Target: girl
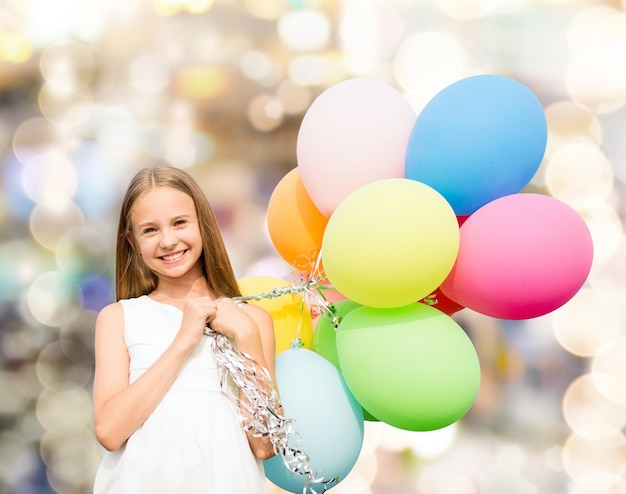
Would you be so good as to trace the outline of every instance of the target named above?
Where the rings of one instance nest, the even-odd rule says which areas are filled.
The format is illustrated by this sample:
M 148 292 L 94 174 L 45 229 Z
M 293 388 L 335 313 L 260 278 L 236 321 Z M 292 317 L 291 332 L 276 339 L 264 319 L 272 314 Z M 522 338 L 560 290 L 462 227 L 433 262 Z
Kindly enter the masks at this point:
M 161 166 L 140 171 L 132 180 L 124 198 L 119 219 L 116 258 L 116 302 L 104 308 L 97 317 L 95 332 L 94 423 L 96 437 L 106 450 L 95 479 L 94 494 L 174 494 L 255 494 L 266 492 L 262 461 L 274 455 L 269 439 L 244 432 L 236 405 L 221 388 L 209 336 L 203 334 L 206 325 L 228 337 L 236 347 L 268 370 L 275 386 L 274 364 L 275 344 L 272 319 L 266 311 L 255 305 L 237 305 L 229 298 L 241 295 L 212 210 L 201 189 L 188 173 L 171 167 Z

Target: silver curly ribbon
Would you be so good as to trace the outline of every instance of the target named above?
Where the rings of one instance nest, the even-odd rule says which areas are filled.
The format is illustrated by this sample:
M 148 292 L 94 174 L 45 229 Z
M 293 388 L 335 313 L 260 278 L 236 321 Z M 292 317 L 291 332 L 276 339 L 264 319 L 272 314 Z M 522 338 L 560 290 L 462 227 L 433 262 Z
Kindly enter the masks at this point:
M 295 437 L 297 444 L 299 437 L 293 428 L 293 420 L 284 417 L 279 397 L 268 370 L 256 363 L 250 355 L 235 348 L 227 337 L 206 326 L 204 333 L 212 338 L 211 344 L 220 376 L 221 388 L 239 407 L 244 430 L 252 432 L 255 437 L 266 437 L 271 441 L 274 453 L 281 456 L 284 464 L 289 471 L 306 477 L 302 494 L 325 492 L 339 481 L 337 476 L 324 481 L 324 472 L 312 470 L 309 456 L 304 452 L 289 445 L 290 438 Z M 321 486 L 322 491 L 314 490 L 313 485 Z M 230 386 L 231 381 L 236 387 Z

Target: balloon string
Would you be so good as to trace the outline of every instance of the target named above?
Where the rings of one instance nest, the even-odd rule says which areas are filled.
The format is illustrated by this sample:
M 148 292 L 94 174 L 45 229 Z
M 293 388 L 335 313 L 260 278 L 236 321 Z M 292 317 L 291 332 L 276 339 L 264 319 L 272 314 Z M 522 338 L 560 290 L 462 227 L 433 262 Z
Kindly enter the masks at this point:
M 341 320 L 334 307 L 326 298 L 321 291 L 327 289 L 332 289 L 331 285 L 323 285 L 319 284 L 326 278 L 321 269 L 321 250 L 314 262 L 310 263 L 314 266 L 306 280 L 301 275 L 301 282 L 287 286 L 272 289 L 263 293 L 233 297 L 232 300 L 236 302 L 259 301 L 259 300 L 277 298 L 285 295 L 304 294 L 314 301 L 320 312 L 325 312 L 330 316 L 332 325 L 336 330 Z M 296 339 L 292 344 L 300 345 L 296 342 L 300 339 L 301 319 L 300 319 L 296 334 Z M 303 304 L 301 310 L 301 314 L 305 307 L 303 298 Z

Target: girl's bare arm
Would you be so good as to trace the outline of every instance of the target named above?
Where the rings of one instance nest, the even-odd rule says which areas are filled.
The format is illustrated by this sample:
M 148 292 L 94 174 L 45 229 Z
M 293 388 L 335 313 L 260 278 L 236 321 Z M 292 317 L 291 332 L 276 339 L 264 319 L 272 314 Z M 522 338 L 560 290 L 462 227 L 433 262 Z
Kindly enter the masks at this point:
M 94 426 L 97 439 L 107 450 L 116 450 L 142 425 L 165 395 L 177 376 L 184 362 L 202 336 L 207 313 L 214 314 L 215 304 L 208 298 L 184 308 L 182 324 L 176 338 L 158 359 L 144 374 L 129 385 L 129 356 L 124 340 L 124 328 L 123 309 L 120 303 L 114 303 L 104 308 L 98 316 L 96 323 L 95 348 L 95 371 L 93 392 Z

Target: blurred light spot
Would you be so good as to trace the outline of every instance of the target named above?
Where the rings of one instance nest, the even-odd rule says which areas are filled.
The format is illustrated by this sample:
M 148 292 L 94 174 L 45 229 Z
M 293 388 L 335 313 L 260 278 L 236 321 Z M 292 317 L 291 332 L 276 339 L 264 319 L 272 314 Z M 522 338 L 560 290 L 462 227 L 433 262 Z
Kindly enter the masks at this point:
M 270 255 L 258 258 L 248 266 L 243 276 L 269 276 L 279 278 L 286 278 L 293 272 L 293 267 L 286 263 L 286 261 L 277 255 Z
M 75 42 L 65 42 L 47 46 L 40 57 L 39 66 L 48 90 L 59 98 L 71 97 L 90 85 L 94 79 L 96 72 L 96 63 L 92 48 L 88 45 Z
M 71 157 L 76 166 L 79 181 L 74 200 L 85 216 L 98 216 L 108 213 L 119 206 L 124 189 L 120 182 L 127 180 L 124 173 L 115 173 L 108 156 L 107 149 L 93 141 L 84 141 Z
M 550 155 L 552 150 L 556 150 L 572 139 L 579 137 L 586 137 L 591 139 L 595 144 L 600 145 L 603 137 L 602 128 L 598 119 L 589 109 L 579 104 L 572 101 L 561 101 L 549 105 L 545 108 L 545 112 L 549 133 L 549 137 L 546 155 Z
M 567 494 L 604 494 L 608 492 L 601 483 L 597 488 L 589 484 L 593 484 L 593 482 L 587 482 L 587 484 L 583 484 L 571 483 L 568 487 Z M 626 490 L 626 480 L 623 478 L 612 478 L 610 481 L 611 487 L 608 493 L 623 494 Z
M 38 378 L 42 385 L 46 388 L 53 388 L 58 385 L 71 383 L 84 388 L 91 380 L 93 372 L 93 366 L 92 357 L 86 348 L 78 344 L 71 341 L 54 341 L 42 349 L 36 359 L 36 370 Z
M 505 482 L 507 487 L 507 492 L 514 492 L 522 494 L 537 494 L 537 488 L 532 482 L 527 479 L 523 473 L 523 469 L 528 460 L 526 453 L 522 448 L 516 445 L 505 445 L 500 448 L 493 464 L 489 465 L 480 473 L 478 481 L 479 492 L 491 492 L 495 493 L 501 491 L 503 482 Z
M 331 54 L 323 55 L 302 55 L 294 57 L 289 64 L 288 71 L 290 79 L 296 84 L 308 86 L 332 84 L 341 81 L 345 76 L 345 71 L 341 59 L 335 55 Z
M 68 383 L 44 389 L 38 397 L 35 407 L 37 417 L 42 426 L 47 430 L 53 432 L 61 432 L 83 427 L 89 425 L 92 419 L 92 409 L 91 398 L 88 393 L 83 387 Z
M 22 179 L 24 190 L 33 201 L 46 208 L 53 209 L 62 209 L 72 198 L 78 188 L 78 178 L 76 170 L 72 162 L 63 155 L 51 151 L 39 154 L 28 160 L 25 164 Z
M 269 95 L 259 95 L 252 100 L 248 108 L 248 117 L 253 127 L 258 130 L 266 132 L 275 129 L 281 124 L 283 116 L 283 110 L 280 101 Z
M 59 334 L 59 340 L 75 342 L 79 343 L 82 347 L 87 348 L 92 356 L 94 348 L 94 331 L 97 315 L 97 311 L 83 310 L 75 317 L 67 321 L 60 327 Z M 110 303 L 114 300 L 112 299 L 107 302 Z
M 373 71 L 379 62 L 380 53 L 379 28 L 379 11 L 377 2 L 370 0 L 347 0 L 342 3 L 341 18 L 338 30 L 340 35 L 341 51 L 348 71 L 356 75 L 365 74 Z
M 114 288 L 109 278 L 110 277 L 99 275 L 89 275 L 81 280 L 80 285 L 80 289 L 82 296 L 83 304 L 83 308 L 87 310 L 99 311 L 104 307 L 114 301 L 115 297 Z
M 419 492 L 431 494 L 447 494 L 451 493 L 458 494 L 479 494 L 475 482 L 466 472 L 448 465 L 435 463 L 425 465 L 421 470 L 416 485 Z
M 338 28 L 341 50 L 346 68 L 350 73 L 358 75 L 370 75 L 380 68 L 382 63 L 386 63 L 386 59 L 392 58 L 398 49 L 398 45 L 406 34 L 407 26 L 405 21 L 398 12 L 395 5 L 374 0 L 350 0 L 342 2 L 341 16 Z
M 626 100 L 626 68 L 620 63 L 626 55 L 626 15 L 612 8 L 600 6 L 583 10 L 574 17 L 568 29 L 568 42 L 574 58 L 566 75 L 566 86 L 573 100 L 581 102 L 594 111 L 601 113 L 611 112 L 621 108 Z
M 1 444 L 0 445 L 0 486 L 13 485 L 15 480 L 19 480 L 20 476 L 27 475 L 32 466 L 32 459 L 28 465 L 24 465 L 23 460 L 25 456 L 29 456 L 33 458 L 32 446 L 26 442 L 24 438 L 12 431 L 3 431 Z M 6 492 L 19 492 L 11 490 Z
M 56 258 L 59 268 L 73 278 L 80 278 L 89 273 L 103 273 L 110 268 L 111 260 L 114 256 L 114 246 L 102 233 L 95 229 L 87 226 L 83 226 L 67 231 L 58 241 L 56 247 Z
M 606 261 L 612 257 L 617 252 L 624 233 L 624 229 L 620 218 L 616 210 L 604 202 L 598 206 L 594 208 L 585 210 L 580 213 L 586 223 L 592 237 L 594 247 L 593 258 L 593 264 L 597 265 Z
M 0 393 L 3 398 L 0 401 L 0 413 L 3 415 L 16 415 L 22 412 L 27 407 L 28 403 L 20 388 L 20 381 L 16 377 L 16 373 L 12 371 L 0 369 Z
M 220 69 L 213 67 L 188 67 L 179 71 L 175 78 L 176 87 L 180 93 L 186 96 L 197 99 L 209 99 L 218 96 L 226 91 L 229 83 L 226 74 Z
M 42 117 L 35 117 L 22 122 L 17 128 L 13 136 L 13 152 L 20 162 L 26 163 L 35 156 L 44 152 L 54 152 L 65 155 L 68 147 L 66 139 L 58 126 L 51 121 Z
M 415 454 L 423 458 L 433 458 L 441 455 L 452 446 L 457 435 L 458 427 L 456 422 L 446 427 L 430 431 L 419 431 L 408 433 L 411 440 L 410 448 Z
M 330 36 L 330 26 L 327 16 L 321 12 L 313 10 L 303 10 L 285 13 L 280 19 L 278 23 L 278 31 L 281 41 L 289 48 L 302 51 L 313 50 L 321 50 L 328 44 Z
M 75 128 L 83 124 L 88 118 L 92 108 L 91 103 L 91 96 L 87 94 L 60 96 L 53 91 L 49 84 L 45 83 L 40 86 L 37 101 L 38 108 L 43 116 L 53 121 L 64 129 Z
M 20 4 L 19 11 L 23 20 L 22 30 L 26 33 L 36 46 L 44 46 L 62 40 L 75 38 L 90 40 L 97 40 L 102 34 L 106 24 L 108 2 L 83 2 L 79 0 L 59 0 L 52 2 L 45 0 L 30 0 L 26 2 L 19 0 L 13 2 Z
M 36 244 L 26 240 L 20 240 L 16 239 L 0 243 L 0 300 L 14 300 L 18 298 L 20 294 L 44 268 L 48 262 L 46 258 L 40 250 L 36 248 Z
M 592 287 L 598 290 L 606 296 L 621 303 L 626 303 L 626 236 L 622 236 L 618 247 L 612 256 L 599 265 L 593 265 L 588 279 Z
M 6 207 L 6 212 L 3 212 L 3 216 L 8 216 L 22 221 L 28 219 L 35 204 L 24 191 L 22 182 L 23 166 L 16 158 L 12 152 L 6 152 L 0 167 L 0 172 L 2 175 L 3 186 L 2 191 L 2 201 Z
M 129 174 L 129 167 L 136 158 L 138 151 L 138 127 L 137 118 L 127 107 L 120 105 L 113 106 L 94 106 L 89 119 L 83 127 L 83 132 L 90 138 L 94 140 L 95 144 L 83 140 L 79 153 L 86 152 L 94 168 L 99 166 L 118 179 Z M 81 161 L 75 159 L 76 164 Z
M 615 429 L 603 437 L 598 439 L 588 438 L 575 433 L 569 436 L 563 447 L 563 461 L 566 472 L 574 482 L 581 487 L 600 492 L 614 492 L 613 487 L 623 483 L 623 466 L 626 462 L 626 440 L 620 431 Z
M 566 304 L 555 311 L 553 315 L 554 332 L 558 341 L 566 350 L 575 355 L 583 357 L 590 357 L 595 355 L 612 342 L 621 332 L 621 323 L 618 305 L 595 290 L 587 289 L 582 289 Z
M 384 450 L 392 452 L 399 452 L 410 449 L 411 443 L 410 435 L 404 430 L 400 429 L 384 424 L 380 432 L 380 439 L 378 447 Z
M 56 492 L 76 493 L 81 492 L 91 492 L 95 475 L 100 461 L 99 453 L 93 438 L 93 433 L 88 427 L 73 425 L 69 429 L 50 431 L 45 433 L 40 443 L 40 454 L 42 459 L 47 466 L 47 479 L 50 486 Z M 80 399 L 67 404 L 70 406 L 77 405 L 84 406 Z
M 288 8 L 287 2 L 283 0 L 245 0 L 244 3 L 246 10 L 253 16 L 261 19 L 270 20 L 277 20 Z
M 252 50 L 245 53 L 242 57 L 240 63 L 240 67 L 243 74 L 250 79 L 257 81 L 262 84 L 269 86 L 275 84 L 282 79 L 282 68 L 267 54 L 256 50 Z
M 599 146 L 602 142 L 603 137 L 602 128 L 597 117 L 590 110 L 575 102 L 567 100 L 551 104 L 545 108 L 545 112 L 548 128 L 548 139 L 544 158 L 539 169 L 532 179 L 532 184 L 543 188 L 546 184 L 545 174 L 549 164 L 549 159 L 553 154 L 564 146 L 576 140 L 589 141 Z
M 35 240 L 43 246 L 50 249 L 54 249 L 60 237 L 69 230 L 84 224 L 84 217 L 81 210 L 72 202 L 67 202 L 61 207 L 49 208 L 38 205 L 33 209 L 30 218 L 30 228 L 31 234 Z
M 349 484 L 346 484 L 346 494 L 350 494 L 353 492 L 362 492 L 356 489 L 357 485 L 362 489 L 367 489 L 363 492 L 369 493 L 371 491 L 364 486 L 370 486 L 374 483 L 379 472 L 379 464 L 376 450 L 371 448 L 366 447 L 361 449 L 357 463 L 356 463 L 352 472 L 347 478 L 355 476 L 359 484 L 355 484 L 355 490 L 348 489 Z
M 310 89 L 304 86 L 295 84 L 291 81 L 287 80 L 280 84 L 277 90 L 277 97 L 281 104 L 285 113 L 288 114 L 295 115 L 304 113 L 310 105 L 312 99 L 312 95 Z
M 34 281 L 28 291 L 28 308 L 35 319 L 46 326 L 58 327 L 75 317 L 80 311 L 81 301 L 76 299 L 80 294 L 74 281 L 64 273 L 57 271 L 50 271 L 41 274 Z
M 622 396 L 618 396 L 619 402 L 609 398 L 602 393 L 599 388 L 619 391 L 619 380 L 610 374 L 600 373 L 589 373 L 581 376 L 571 383 L 564 394 L 562 404 L 564 418 L 569 427 L 578 434 L 593 439 L 602 439 L 608 428 L 621 429 L 626 423 L 626 393 Z
M 150 95 L 154 95 L 166 88 L 170 81 L 169 70 L 165 59 L 161 56 L 154 54 L 145 54 L 131 62 L 129 68 L 131 85 L 141 92 Z
M 577 210 L 582 210 L 595 207 L 602 203 L 611 193 L 613 186 L 613 175 L 610 162 L 596 144 L 588 140 L 582 141 L 578 140 L 564 145 L 552 153 L 548 161 L 546 171 L 546 182 L 551 194 Z
M 215 150 L 215 145 L 210 136 L 179 126 L 165 127 L 156 124 L 144 127 L 141 141 L 143 150 L 150 155 L 166 161 L 174 166 L 182 168 L 188 168 L 197 163 L 205 160 L 212 156 Z
M 583 9 L 576 13 L 569 25 L 567 32 L 567 39 L 570 50 L 576 58 L 592 60 L 595 56 L 595 51 L 596 47 L 593 46 L 592 39 L 594 37 L 597 27 L 601 24 L 603 20 L 612 16 L 619 12 L 615 9 L 607 6 L 595 6 Z
M 180 12 L 188 12 L 194 14 L 198 14 L 206 12 L 213 6 L 215 0 L 153 0 L 155 11 L 161 15 L 168 16 L 176 14 Z
M 494 11 L 498 5 L 498 0 L 436 0 L 435 3 L 442 11 L 451 17 L 464 20 L 474 19 L 482 17 Z
M 626 336 L 622 335 L 614 341 L 610 346 L 606 347 L 593 358 L 591 365 L 591 371 L 600 375 L 610 375 L 617 380 L 606 380 L 606 385 L 602 386 L 603 382 L 599 380 L 596 384 L 600 392 L 604 394 L 607 398 L 618 402 L 626 397 L 626 365 L 624 365 L 624 358 L 626 355 Z
M 562 447 L 559 445 L 553 445 L 546 450 L 543 455 L 546 466 L 550 469 L 555 472 L 560 472 L 563 470 L 562 453 Z
M 609 113 L 618 111 L 623 107 L 626 100 L 626 90 L 620 87 L 616 88 L 607 80 L 606 74 L 602 74 L 594 64 L 585 64 L 578 62 L 572 62 L 568 68 L 565 76 L 566 88 L 571 99 L 588 107 L 596 113 Z
M 424 107 L 431 98 L 446 86 L 461 79 L 468 62 L 468 55 L 461 43 L 450 33 L 446 31 L 424 31 L 409 36 L 403 41 L 398 50 L 393 62 L 394 74 L 399 85 L 404 89 L 414 108 L 417 111 Z
M 14 63 L 24 63 L 29 60 L 33 52 L 33 47 L 27 38 L 21 32 L 14 32 L 6 31 L 1 33 L 0 34 L 0 61 Z

